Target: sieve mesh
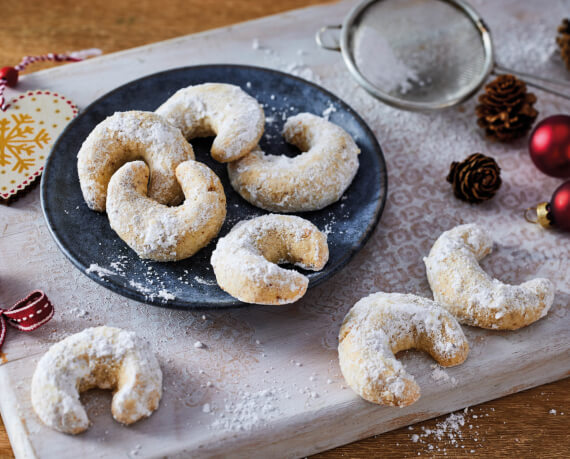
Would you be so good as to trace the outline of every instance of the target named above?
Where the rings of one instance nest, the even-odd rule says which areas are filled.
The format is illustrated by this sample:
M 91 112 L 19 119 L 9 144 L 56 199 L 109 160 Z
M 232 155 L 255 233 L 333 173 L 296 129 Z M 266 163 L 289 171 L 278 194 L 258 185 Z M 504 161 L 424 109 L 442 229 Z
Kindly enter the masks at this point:
M 368 3 L 352 17 L 346 36 L 346 45 L 343 50 L 358 72 L 374 90 L 410 105 L 417 104 L 417 108 L 435 108 L 439 106 L 451 105 L 468 96 L 480 86 L 490 71 L 488 51 L 485 45 L 481 31 L 469 15 L 455 5 L 444 0 L 381 0 Z

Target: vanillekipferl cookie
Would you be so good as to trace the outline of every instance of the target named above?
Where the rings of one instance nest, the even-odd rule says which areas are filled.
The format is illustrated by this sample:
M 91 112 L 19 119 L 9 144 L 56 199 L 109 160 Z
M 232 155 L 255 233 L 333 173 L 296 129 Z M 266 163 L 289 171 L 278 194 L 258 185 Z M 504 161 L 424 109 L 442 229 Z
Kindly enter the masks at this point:
M 176 167 L 182 162 L 194 159 L 194 151 L 179 130 L 160 116 L 152 112 L 131 111 L 127 112 L 118 112 L 107 118 L 96 126 L 83 143 L 78 154 L 78 161 L 77 165 L 80 185 L 85 200 L 89 208 L 101 212 L 106 210 L 107 187 L 113 174 L 126 162 L 142 159 L 147 163 L 150 169 L 150 181 L 148 187 L 149 197 L 164 205 L 177 205 L 183 200 L 183 193 L 175 175 Z
M 235 85 L 219 83 L 204 83 L 179 90 L 157 109 L 156 113 L 162 116 L 179 129 L 188 140 L 198 137 L 215 135 L 211 150 L 211 155 L 216 161 L 223 162 L 234 161 L 247 154 L 257 145 L 264 131 L 265 117 L 263 110 L 257 100 Z
M 111 228 L 142 258 L 158 261 L 177 261 L 191 256 L 206 245 L 218 234 L 226 215 L 226 199 L 222 184 L 214 172 L 203 163 L 191 160 L 179 164 L 176 169 L 176 176 L 185 196 L 185 200 L 181 205 L 172 207 L 161 204 L 147 196 L 147 186 L 149 178 L 149 169 L 143 161 L 133 161 L 122 166 L 111 178 L 108 189 L 107 204 L 107 212 Z
M 531 324 L 547 314 L 553 302 L 555 290 L 551 281 L 541 278 L 531 279 L 519 285 L 509 285 L 491 277 L 479 266 L 479 261 L 492 251 L 493 243 L 491 236 L 482 226 L 474 224 L 466 224 L 455 227 L 441 234 L 424 260 L 426 267 L 427 277 L 435 299 L 449 311 L 462 323 L 488 329 L 514 330 Z
M 463 363 L 467 357 L 469 346 L 461 327 L 454 317 L 439 304 L 431 300 L 410 294 L 377 292 L 358 301 L 347 314 L 340 328 L 338 353 L 341 371 L 348 385 L 360 396 L 369 402 L 402 407 L 410 405 L 420 398 L 420 387 L 395 356 L 398 352 L 413 348 L 428 352 L 441 366 L 453 366 Z
M 33 375 L 31 387 L 31 399 L 34 410 L 43 423 L 56 430 L 70 434 L 78 434 L 88 429 L 89 421 L 86 412 L 80 401 L 80 393 L 93 388 L 110 389 L 114 391 L 111 407 L 113 417 L 119 422 L 127 425 L 149 416 L 157 409 L 162 395 L 162 373 L 158 362 L 148 343 L 131 332 L 117 328 L 102 326 L 87 329 L 68 337 L 52 346 L 40 360 Z
M 284 125 L 283 134 L 285 140 L 299 148 L 302 153 L 294 157 L 266 154 L 258 147 L 250 153 L 237 161 L 228 164 L 227 168 L 232 187 L 245 199 L 252 204 L 269 211 L 286 213 L 319 210 L 339 200 L 356 175 L 359 165 L 358 157 L 360 150 L 350 135 L 339 126 L 313 114 L 302 113 L 289 118 Z
M 211 258 L 212 264 L 218 285 L 225 291 L 242 301 L 250 303 L 273 305 L 295 302 L 305 294 L 309 281 L 306 276 L 294 270 L 281 268 L 278 264 L 288 262 L 305 269 L 317 271 L 322 269 L 328 260 L 329 254 L 326 235 L 310 222 L 297 216 L 270 214 L 240 222 L 225 236 L 219 239 Z

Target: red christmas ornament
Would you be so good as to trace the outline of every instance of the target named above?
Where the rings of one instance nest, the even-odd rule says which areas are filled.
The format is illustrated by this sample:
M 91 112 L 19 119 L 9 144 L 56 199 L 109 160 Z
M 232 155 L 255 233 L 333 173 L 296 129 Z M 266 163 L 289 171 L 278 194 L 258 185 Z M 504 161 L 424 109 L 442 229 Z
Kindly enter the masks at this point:
M 552 221 L 553 225 L 563 230 L 570 231 L 570 180 L 560 185 L 554 192 L 550 202 L 550 211 L 552 215 Z
M 525 214 L 525 218 L 530 222 L 539 224 L 545 228 L 555 227 L 566 231 L 570 231 L 570 180 L 565 182 L 556 189 L 553 194 L 550 202 L 544 202 L 540 203 L 534 208 L 528 208 Z M 532 218 L 527 215 L 530 210 L 536 210 L 536 217 Z
M 555 115 L 543 119 L 534 129 L 530 135 L 529 142 L 529 149 L 531 158 L 537 168 L 547 175 L 560 178 L 570 177 L 570 115 Z
M 18 74 L 19 74 L 17 69 L 13 67 L 4 67 L 0 69 L 0 79 L 4 79 L 6 82 L 6 86 L 11 87 L 15 87 L 17 83 L 18 79 Z

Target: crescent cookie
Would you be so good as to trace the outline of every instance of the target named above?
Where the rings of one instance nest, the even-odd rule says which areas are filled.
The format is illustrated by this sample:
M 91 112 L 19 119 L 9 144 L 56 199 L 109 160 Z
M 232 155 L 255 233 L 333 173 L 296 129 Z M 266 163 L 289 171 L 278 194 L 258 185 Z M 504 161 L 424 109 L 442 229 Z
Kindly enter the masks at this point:
M 492 251 L 493 242 L 487 231 L 477 224 L 466 224 L 454 228 L 443 233 L 434 244 L 428 256 L 424 259 L 428 278 L 435 300 L 439 302 L 462 323 L 488 329 L 514 330 L 528 325 L 546 315 L 554 300 L 554 286 L 549 280 L 538 278 L 516 285 L 509 285 L 491 277 L 480 267 L 479 261 Z
M 305 294 L 309 281 L 307 277 L 294 270 L 280 268 L 277 264 L 289 262 L 304 269 L 316 271 L 321 270 L 328 260 L 329 254 L 326 235 L 310 222 L 299 217 L 270 214 L 237 223 L 225 237 L 219 239 L 216 248 L 212 254 L 211 261 L 218 284 L 222 289 L 243 302 L 272 305 L 291 303 L 296 301 Z
M 214 159 L 220 162 L 234 161 L 248 153 L 256 146 L 264 131 L 265 116 L 262 108 L 256 99 L 246 93 L 239 87 L 234 85 L 217 83 L 205 83 L 180 89 L 155 111 L 182 131 L 183 135 L 188 139 L 216 135 L 211 148 L 211 154 Z
M 286 141 L 298 147 L 303 153 L 293 157 L 266 154 L 258 147 L 245 157 L 227 165 L 231 186 L 246 200 L 257 207 L 276 212 L 295 212 L 319 210 L 339 200 L 354 179 L 359 166 L 358 155 L 360 151 L 351 136 L 340 127 L 318 116 L 307 113 L 301 113 L 288 119 L 284 126 L 283 135 Z
M 469 347 L 460 325 L 453 316 L 434 301 L 411 294 L 388 293 L 378 292 L 359 300 L 347 314 L 341 326 L 338 347 L 340 368 L 347 383 L 357 394 L 369 402 L 403 407 L 414 403 L 420 396 L 420 389 L 414 378 L 405 371 L 404 367 L 395 357 L 395 353 L 412 348 L 420 349 L 428 353 L 442 366 L 451 366 L 463 363 L 467 357 Z
M 80 393 L 93 388 L 110 389 L 114 391 L 111 407 L 113 416 L 119 423 L 130 424 L 150 415 L 157 409 L 162 395 L 162 374 L 159 364 L 148 343 L 131 332 L 116 328 L 101 326 L 94 328 L 88 328 L 53 345 L 40 360 L 33 375 L 31 387 L 32 406 L 43 423 L 52 428 L 68 434 L 77 434 L 88 429 L 89 422 L 86 412 L 80 401 Z
M 176 169 L 176 176 L 184 193 L 185 200 L 181 206 L 169 207 L 159 203 L 147 196 L 147 188 L 149 169 L 143 161 L 135 161 L 123 165 L 113 176 L 109 184 L 107 203 L 107 212 L 111 227 L 141 258 L 159 261 L 176 261 L 192 256 L 218 234 L 226 215 L 226 199 L 222 185 L 215 173 L 204 164 L 194 161 L 182 162 Z
M 78 154 L 78 172 L 81 189 L 85 200 L 90 209 L 102 212 L 106 210 L 107 187 L 111 177 L 122 164 L 138 159 L 144 159 L 152 171 L 149 186 L 149 196 L 161 203 L 169 205 L 176 205 L 183 199 L 182 192 L 173 172 L 181 162 L 195 158 L 192 148 L 178 130 L 161 117 L 151 112 L 131 111 L 116 113 L 98 124 L 83 143 Z

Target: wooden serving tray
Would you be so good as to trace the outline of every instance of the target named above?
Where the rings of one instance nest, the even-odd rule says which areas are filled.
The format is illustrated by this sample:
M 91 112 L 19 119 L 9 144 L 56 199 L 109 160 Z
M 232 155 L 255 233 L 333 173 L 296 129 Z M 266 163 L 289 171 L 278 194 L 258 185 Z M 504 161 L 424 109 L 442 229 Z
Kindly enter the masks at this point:
M 164 309 L 125 299 L 96 284 L 72 266 L 52 241 L 43 219 L 37 189 L 9 206 L 0 208 L 0 305 L 10 305 L 36 287 L 45 290 L 55 306 L 57 315 L 47 326 L 28 335 L 9 330 L 0 368 L 0 408 L 16 457 L 135 457 L 174 456 L 299 457 L 568 376 L 570 367 L 570 315 L 566 312 L 570 297 L 570 246 L 567 234 L 543 230 L 524 221 L 520 210 L 547 198 L 559 182 L 543 175 L 532 166 L 524 142 L 503 146 L 486 142 L 477 130 L 473 113 L 474 99 L 458 108 L 431 115 L 402 112 L 384 106 L 359 88 L 351 79 L 338 54 L 322 51 L 314 43 L 314 32 L 325 24 L 339 23 L 355 2 L 347 2 L 305 9 L 210 32 L 188 36 L 25 76 L 17 90 L 45 88 L 65 94 L 82 109 L 96 98 L 122 84 L 142 76 L 175 67 L 212 63 L 235 63 L 277 68 L 317 82 L 350 104 L 367 121 L 382 145 L 389 171 L 389 199 L 382 220 L 364 249 L 337 276 L 313 289 L 297 304 L 280 307 L 246 307 L 223 311 L 188 312 Z M 557 289 L 554 305 L 546 318 L 518 332 L 496 332 L 464 327 L 472 349 L 467 361 L 459 367 L 441 370 L 425 355 L 409 351 L 401 357 L 422 388 L 422 398 L 406 409 L 377 406 L 361 401 L 344 383 L 338 367 L 336 348 L 338 328 L 346 312 L 361 297 L 380 290 L 431 295 L 422 260 L 441 231 L 465 222 L 478 222 L 491 230 L 497 242 L 495 250 L 482 264 L 487 271 L 505 282 L 518 283 L 536 276 L 550 277 Z M 83 396 L 93 425 L 86 433 L 72 438 L 44 427 L 33 413 L 28 392 L 36 362 L 52 343 L 87 327 L 103 324 L 130 328 L 149 340 L 158 354 L 164 373 L 164 396 L 159 410 L 146 420 L 127 428 L 111 420 L 109 393 L 94 391 Z M 496 158 L 502 169 L 503 186 L 494 200 L 477 207 L 455 200 L 445 179 L 450 162 L 480 150 Z M 498 6 L 491 2 L 476 6 L 494 31 L 503 23 L 508 32 L 547 15 L 534 3 L 507 2 Z M 570 110 L 569 103 L 538 92 L 541 117 Z M 201 280 L 188 278 L 190 286 Z M 196 349 L 196 340 L 206 345 Z

